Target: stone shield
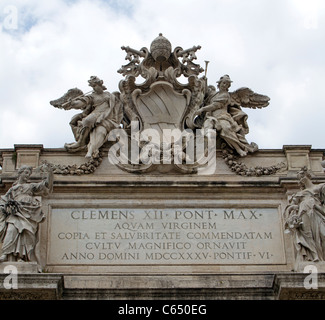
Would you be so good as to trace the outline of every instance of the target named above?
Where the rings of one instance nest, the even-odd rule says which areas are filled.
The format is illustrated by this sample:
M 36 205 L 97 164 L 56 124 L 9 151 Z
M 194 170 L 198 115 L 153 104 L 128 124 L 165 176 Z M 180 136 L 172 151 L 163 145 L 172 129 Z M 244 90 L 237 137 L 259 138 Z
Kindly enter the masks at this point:
M 185 89 L 180 93 L 174 90 L 172 84 L 164 81 L 159 81 L 152 84 L 148 92 L 144 93 L 139 89 L 135 90 L 132 95 L 133 102 L 137 109 L 142 121 L 143 129 L 154 129 L 159 133 L 161 142 L 165 141 L 169 141 L 170 137 L 171 131 L 175 129 L 183 130 L 183 123 L 190 100 L 191 96 L 191 92 L 189 90 Z

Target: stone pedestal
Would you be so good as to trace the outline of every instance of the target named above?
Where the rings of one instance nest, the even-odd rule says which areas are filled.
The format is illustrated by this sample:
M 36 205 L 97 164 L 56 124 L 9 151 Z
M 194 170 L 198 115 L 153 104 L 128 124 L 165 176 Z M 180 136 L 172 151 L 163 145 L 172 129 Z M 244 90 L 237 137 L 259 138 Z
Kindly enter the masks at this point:
M 62 275 L 51 274 L 29 273 L 18 273 L 16 274 L 0 274 L 0 300 L 55 300 L 62 299 L 63 281 Z
M 308 273 L 310 272 L 325 273 L 325 262 L 323 261 L 314 262 L 310 261 L 305 261 L 303 262 L 296 262 L 295 265 L 295 271 L 303 273 L 304 272 Z
M 0 272 L 3 273 L 10 273 L 17 272 L 18 274 L 29 273 L 38 273 L 39 271 L 40 266 L 35 262 L 13 262 L 7 261 L 9 262 L 4 262 L 0 263 Z

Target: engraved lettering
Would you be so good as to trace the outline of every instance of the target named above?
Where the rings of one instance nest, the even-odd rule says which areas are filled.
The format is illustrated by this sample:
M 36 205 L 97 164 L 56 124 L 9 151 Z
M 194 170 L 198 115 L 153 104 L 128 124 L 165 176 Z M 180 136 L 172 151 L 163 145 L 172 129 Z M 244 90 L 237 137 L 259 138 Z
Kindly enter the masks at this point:
M 70 209 L 52 208 L 50 220 L 49 263 L 53 265 L 66 265 L 81 264 L 85 266 L 90 265 L 100 265 L 108 262 L 115 265 L 157 265 L 161 264 L 180 265 L 233 265 L 240 264 L 245 265 L 254 264 L 272 265 L 285 263 L 285 256 L 281 233 L 280 215 L 277 208 L 143 208 L 74 208 Z

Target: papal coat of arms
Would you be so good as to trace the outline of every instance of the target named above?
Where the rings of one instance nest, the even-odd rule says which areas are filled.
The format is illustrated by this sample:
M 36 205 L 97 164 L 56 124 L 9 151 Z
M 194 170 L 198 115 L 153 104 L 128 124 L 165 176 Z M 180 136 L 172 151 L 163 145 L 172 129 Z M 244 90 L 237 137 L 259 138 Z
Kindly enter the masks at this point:
M 177 47 L 173 50 L 170 42 L 161 34 L 151 43 L 150 50 L 145 47 L 139 50 L 128 47 L 122 47 L 129 62 L 117 71 L 125 77 L 119 84 L 119 92 L 108 93 L 102 80 L 95 76 L 90 77 L 88 82 L 93 90 L 84 94 L 79 88 L 71 89 L 62 97 L 49 103 L 56 107 L 66 109 L 80 109 L 80 113 L 76 114 L 71 120 L 70 125 L 76 141 L 65 145 L 66 151 L 73 152 L 85 150 L 88 165 L 94 166 L 105 143 L 118 138 L 120 146 L 115 154 L 115 165 L 128 172 L 146 172 L 154 170 L 176 170 L 186 173 L 194 173 L 206 165 L 211 155 L 211 146 L 223 149 L 224 160 L 238 167 L 231 168 L 238 173 L 250 175 L 254 174 L 259 175 L 256 170 L 247 168 L 236 159 L 258 151 L 258 146 L 254 143 L 249 143 L 244 136 L 248 133 L 247 115 L 241 108 L 263 108 L 269 105 L 269 97 L 254 92 L 248 88 L 241 88 L 229 93 L 231 82 L 229 75 L 222 76 L 217 82 L 217 87 L 208 84 L 206 73 L 208 62 L 206 61 L 205 69 L 194 62 L 197 58 L 196 53 L 201 47 L 197 46 L 187 49 Z M 271 174 L 277 170 L 276 166 L 263 171 Z

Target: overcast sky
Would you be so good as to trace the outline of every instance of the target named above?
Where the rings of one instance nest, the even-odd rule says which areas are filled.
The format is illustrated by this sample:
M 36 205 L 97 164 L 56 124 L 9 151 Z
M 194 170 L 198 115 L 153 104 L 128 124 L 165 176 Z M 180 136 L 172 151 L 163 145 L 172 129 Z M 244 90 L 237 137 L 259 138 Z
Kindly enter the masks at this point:
M 258 143 L 260 149 L 280 149 L 285 145 L 311 145 L 313 149 L 325 148 L 325 96 L 324 92 L 325 76 L 325 0 L 141 0 L 53 0 L 49 1 L 33 0 L 0 0 L 0 148 L 13 148 L 14 144 L 43 144 L 45 148 L 58 148 L 74 140 L 68 123 L 77 110 L 60 110 L 50 105 L 49 101 L 61 97 L 68 89 L 77 87 L 85 92 L 90 90 L 87 80 L 93 75 L 100 77 L 110 92 L 118 90 L 118 82 L 124 78 L 117 71 L 126 61 L 121 46 L 129 46 L 138 50 L 144 47 L 150 48 L 151 41 L 161 33 L 171 41 L 173 49 L 180 45 L 184 50 L 198 44 L 202 47 L 197 53 L 197 63 L 204 67 L 204 60 L 210 61 L 207 75 L 209 84 L 213 85 L 223 74 L 229 74 L 233 82 L 230 91 L 249 86 L 255 92 L 267 95 L 271 98 L 269 107 L 262 109 L 243 109 L 248 115 L 249 133 L 246 140 Z

